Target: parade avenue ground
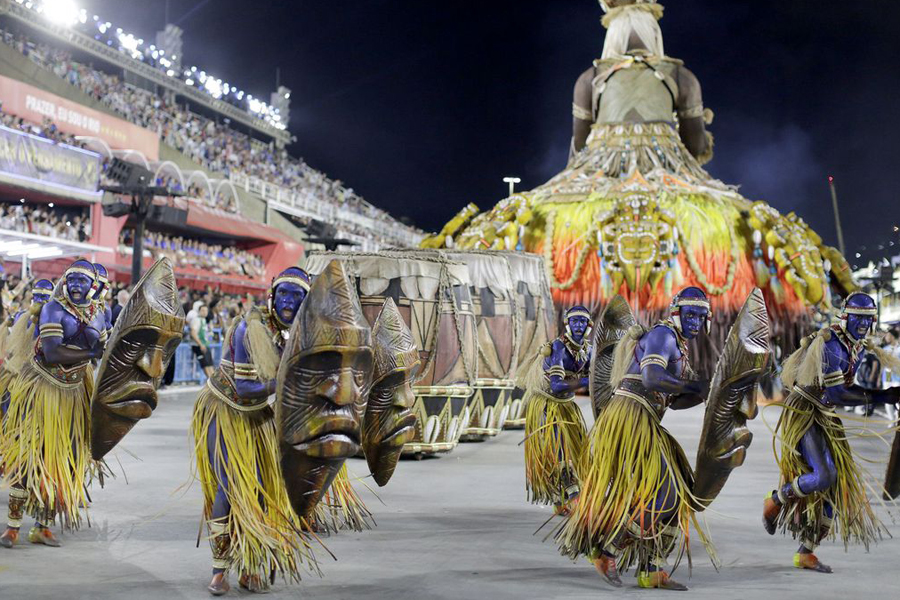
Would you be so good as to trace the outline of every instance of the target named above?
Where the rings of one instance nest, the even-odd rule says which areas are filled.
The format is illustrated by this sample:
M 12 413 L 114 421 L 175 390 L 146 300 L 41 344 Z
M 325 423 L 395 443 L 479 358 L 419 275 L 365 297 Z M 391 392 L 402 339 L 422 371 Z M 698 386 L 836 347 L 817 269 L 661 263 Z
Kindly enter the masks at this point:
M 612 596 L 663 597 L 673 592 L 638 590 L 633 574 L 622 575 L 626 586 L 618 591 L 602 582 L 586 559 L 575 563 L 559 555 L 551 541 L 542 542 L 550 526 L 535 534 L 551 511 L 525 502 L 522 431 L 508 431 L 486 442 L 460 445 L 453 453 L 436 458 L 402 461 L 389 485 L 373 495 L 360 483 L 358 489 L 378 522 L 372 531 L 342 533 L 323 540 L 337 561 L 323 551 L 318 552 L 324 577 L 309 576 L 294 586 L 277 581 L 270 597 L 333 600 L 454 600 L 593 599 Z M 12 550 L 0 550 L 0 599 L 165 599 L 210 597 L 205 589 L 210 577 L 210 549 L 204 537 L 197 548 L 202 495 L 198 484 L 189 485 L 192 462 L 188 426 L 196 389 L 161 393 L 158 411 L 148 421 L 140 423 L 108 461 L 118 476 L 102 489 L 92 487 L 91 528 L 61 536 L 61 549 L 30 545 L 26 539 Z M 694 535 L 692 574 L 684 562 L 674 577 L 690 587 L 693 598 L 761 599 L 896 598 L 900 539 L 886 539 L 868 553 L 862 548 L 826 543 L 816 554 L 836 571 L 832 576 L 796 570 L 791 566 L 796 544 L 782 536 L 768 537 L 761 525 L 762 496 L 777 483 L 770 430 L 779 412 L 768 408 L 751 425 L 755 438 L 745 465 L 736 471 L 705 517 L 723 566 L 717 573 Z M 703 411 L 700 407 L 667 415 L 664 422 L 694 459 Z M 889 448 L 875 438 L 854 444 L 863 455 L 878 462 L 867 467 L 882 478 Z M 365 462 L 357 458 L 349 462 L 352 475 L 366 475 Z M 877 512 L 896 536 L 900 531 L 884 508 Z M 248 596 L 237 588 L 237 576 L 232 573 L 230 597 Z M 7 491 L 0 493 L 0 514 L 6 515 Z M 580 399 L 588 424 L 591 420 L 586 398 Z

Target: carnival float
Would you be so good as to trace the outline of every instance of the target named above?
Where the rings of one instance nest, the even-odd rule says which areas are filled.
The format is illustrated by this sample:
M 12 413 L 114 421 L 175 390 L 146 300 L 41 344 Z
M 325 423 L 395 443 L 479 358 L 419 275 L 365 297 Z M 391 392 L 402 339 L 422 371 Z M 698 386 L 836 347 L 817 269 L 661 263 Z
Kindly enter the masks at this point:
M 828 246 L 795 211 L 783 214 L 764 201 L 744 198 L 736 187 L 713 178 L 702 166 L 712 158 L 713 138 L 706 130 L 714 114 L 702 104 L 699 82 L 680 60 L 666 56 L 658 23 L 664 9 L 653 0 L 601 0 L 607 32 L 601 57 L 577 79 L 573 105 L 573 140 L 567 167 L 541 186 L 504 198 L 484 213 L 473 204 L 466 205 L 440 232 L 422 241 L 422 248 L 533 253 L 542 257 L 557 310 L 581 303 L 596 314 L 618 293 L 623 296 L 644 324 L 661 319 L 674 292 L 686 286 L 700 286 L 711 298 L 714 326 L 708 344 L 721 349 L 728 328 L 754 286 L 762 289 L 772 322 L 772 334 L 782 347 L 793 348 L 816 316 L 831 313 L 833 291 L 843 296 L 855 289 L 847 262 L 837 249 Z M 700 349 L 700 355 L 713 356 L 708 347 Z

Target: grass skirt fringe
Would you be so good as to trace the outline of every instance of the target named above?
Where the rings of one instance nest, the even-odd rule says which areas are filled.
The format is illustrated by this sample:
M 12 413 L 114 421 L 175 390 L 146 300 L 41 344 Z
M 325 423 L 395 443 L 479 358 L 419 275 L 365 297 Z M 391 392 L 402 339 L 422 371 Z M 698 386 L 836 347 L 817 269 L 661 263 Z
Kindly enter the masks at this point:
M 581 487 L 580 500 L 571 507 L 571 514 L 555 531 L 555 538 L 561 552 L 574 559 L 581 555 L 593 556 L 601 549 L 615 547 L 614 553 L 619 553 L 619 568 L 624 570 L 637 563 L 642 570 L 650 563 L 660 564 L 680 544 L 677 563 L 685 553 L 690 563 L 689 525 L 692 520 L 715 565 L 715 556 L 691 509 L 692 470 L 681 447 L 662 425 L 655 411 L 634 399 L 616 394 L 598 418 L 589 435 L 588 445 L 579 462 L 578 474 Z M 659 514 L 654 506 L 667 481 L 672 483 L 676 512 L 667 525 L 657 523 Z
M 587 431 L 581 412 L 574 399 L 562 400 L 532 389 L 526 392 L 525 457 L 525 475 L 528 498 L 531 503 L 549 504 L 562 502 L 566 495 L 566 486 L 575 482 L 567 480 L 574 476 L 577 462 L 585 446 Z
M 352 485 L 347 465 L 344 464 L 316 507 L 314 514 L 316 531 L 335 532 L 342 530 L 362 531 L 366 529 L 372 529 L 375 524 L 373 516 L 364 503 Z
M 7 367 L 5 363 L 0 366 L 0 402 L 6 393 L 12 381 L 14 375 Z M 0 435 L 2 435 L 2 427 L 0 427 Z M 0 418 L 4 415 L 0 414 Z
M 89 447 L 90 431 L 89 403 L 93 388 L 93 373 L 91 367 L 87 365 L 83 381 L 75 384 L 62 384 L 44 371 L 32 360 L 23 366 L 20 374 L 9 383 L 10 405 L 3 423 L 3 434 L 0 438 L 1 466 L 9 485 L 23 488 L 29 493 L 24 510 L 47 526 L 56 519 L 64 530 L 77 530 L 83 523 L 81 508 L 87 506 L 89 501 L 85 487 L 86 477 L 94 469 Z
M 207 387 L 199 395 L 194 408 L 191 429 L 195 445 L 196 473 L 201 483 L 204 496 L 204 518 L 211 522 L 214 501 L 219 484 L 218 472 L 224 472 L 228 482 L 227 495 L 231 508 L 229 515 L 223 519 L 230 542 L 227 560 L 230 568 L 242 574 L 258 575 L 265 580 L 273 572 L 279 572 L 285 580 L 300 581 L 301 569 L 320 573 L 306 534 L 301 533 L 301 523 L 292 510 L 280 469 L 278 443 L 271 411 L 267 409 L 244 413 L 233 409 L 217 398 Z M 207 450 L 207 433 L 214 420 L 216 424 L 218 439 L 215 452 L 215 464 L 211 463 Z M 228 458 L 224 458 L 223 445 Z
M 865 474 L 855 460 L 843 423 L 834 411 L 817 405 L 794 391 L 781 403 L 782 413 L 776 426 L 776 436 L 773 442 L 781 476 L 781 485 L 792 482 L 796 477 L 812 471 L 798 450 L 802 436 L 813 426 L 821 431 L 834 460 L 838 476 L 835 485 L 826 490 L 787 503 L 779 516 L 778 525 L 782 532 L 790 532 L 793 538 L 803 540 L 817 540 L 821 532 L 829 529 L 824 512 L 825 501 L 833 506 L 833 523 L 828 537 L 841 540 L 846 548 L 852 543 L 862 544 L 868 550 L 870 544 L 882 538 L 887 531 L 876 515 L 867 497 Z

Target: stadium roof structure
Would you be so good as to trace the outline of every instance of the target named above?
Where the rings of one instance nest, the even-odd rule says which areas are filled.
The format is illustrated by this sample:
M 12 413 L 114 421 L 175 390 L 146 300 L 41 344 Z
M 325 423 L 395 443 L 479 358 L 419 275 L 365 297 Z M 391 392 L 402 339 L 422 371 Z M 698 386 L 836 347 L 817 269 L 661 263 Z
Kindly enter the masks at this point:
M 71 241 L 59 238 L 45 236 L 5 229 L 0 229 L 0 259 L 12 262 L 21 262 L 56 259 L 71 256 L 83 256 L 93 260 L 94 256 L 99 253 L 112 253 L 115 249 L 84 243 Z

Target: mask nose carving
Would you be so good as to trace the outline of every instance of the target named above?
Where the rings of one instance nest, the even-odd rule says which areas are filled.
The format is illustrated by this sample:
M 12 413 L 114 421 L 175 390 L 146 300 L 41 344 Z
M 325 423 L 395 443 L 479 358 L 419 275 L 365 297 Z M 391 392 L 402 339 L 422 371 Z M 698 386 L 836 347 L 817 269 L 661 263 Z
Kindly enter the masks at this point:
M 136 366 L 143 372 L 151 378 L 155 379 L 163 376 L 164 372 L 164 364 L 163 350 L 157 347 L 153 347 L 144 352 L 140 359 L 137 361 Z

